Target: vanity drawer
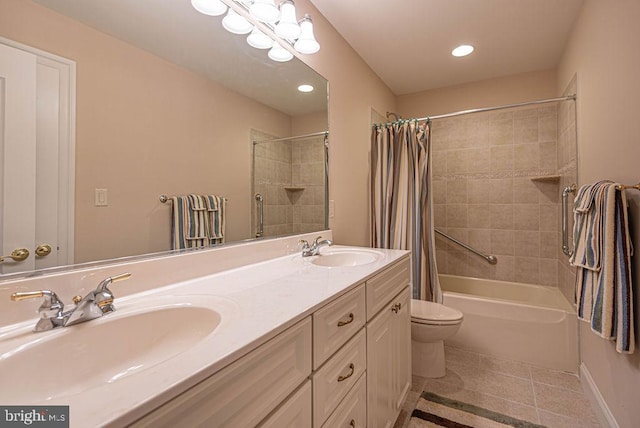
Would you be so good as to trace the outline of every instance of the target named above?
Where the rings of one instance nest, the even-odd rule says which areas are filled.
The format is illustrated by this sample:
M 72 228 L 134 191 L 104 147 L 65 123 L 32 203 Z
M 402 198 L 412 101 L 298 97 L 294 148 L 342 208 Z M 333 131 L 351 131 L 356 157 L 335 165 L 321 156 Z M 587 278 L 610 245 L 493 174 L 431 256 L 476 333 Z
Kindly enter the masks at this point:
M 366 428 L 367 407 L 366 406 L 366 373 L 364 373 L 353 388 L 347 395 L 327 421 L 322 426 L 322 428 Z
M 275 412 L 259 425 L 259 428 L 296 428 L 311 427 L 312 419 L 312 401 L 311 381 L 309 380 L 297 391 L 279 408 Z
M 367 320 L 369 320 L 384 307 L 395 296 L 406 286 L 410 283 L 410 259 L 407 258 L 382 272 L 366 282 L 366 288 Z
M 365 289 L 363 283 L 355 289 L 328 304 L 313 314 L 313 368 L 317 369 L 365 324 Z
M 353 338 L 320 369 L 313 374 L 313 393 L 314 427 L 321 427 L 325 421 L 351 389 L 366 369 L 366 338 L 365 329 L 361 329 L 359 333 Z
M 133 427 L 175 427 L 179 426 L 244 427 L 256 426 L 262 420 L 292 393 L 311 374 L 311 321 L 308 317 L 271 340 L 134 423 Z

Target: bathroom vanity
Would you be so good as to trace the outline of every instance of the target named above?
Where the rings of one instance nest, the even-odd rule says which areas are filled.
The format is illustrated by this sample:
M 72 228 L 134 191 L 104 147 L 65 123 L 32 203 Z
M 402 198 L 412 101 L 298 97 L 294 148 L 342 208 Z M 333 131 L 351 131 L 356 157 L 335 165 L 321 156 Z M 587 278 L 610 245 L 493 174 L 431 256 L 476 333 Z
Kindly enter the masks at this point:
M 409 252 L 335 246 L 323 248 L 319 256 L 302 257 L 297 250 L 297 240 L 316 236 L 297 236 L 91 269 L 64 274 L 66 281 L 52 276 L 0 283 L 0 298 L 7 299 L 6 293 L 53 287 L 66 303 L 69 295 L 96 285 L 88 281 L 130 270 L 132 279 L 113 288 L 117 310 L 113 314 L 81 324 L 41 333 L 30 332 L 36 320 L 21 306 L 7 315 L 19 321 L 0 328 L 0 370 L 15 390 L 0 392 L 0 401 L 6 404 L 70 404 L 71 426 L 132 426 L 327 427 L 380 427 L 393 425 L 411 383 L 410 296 Z M 19 370 L 21 364 L 37 364 L 39 359 L 46 360 L 56 377 L 35 373 L 29 377 Z M 15 306 L 27 302 L 8 302 Z

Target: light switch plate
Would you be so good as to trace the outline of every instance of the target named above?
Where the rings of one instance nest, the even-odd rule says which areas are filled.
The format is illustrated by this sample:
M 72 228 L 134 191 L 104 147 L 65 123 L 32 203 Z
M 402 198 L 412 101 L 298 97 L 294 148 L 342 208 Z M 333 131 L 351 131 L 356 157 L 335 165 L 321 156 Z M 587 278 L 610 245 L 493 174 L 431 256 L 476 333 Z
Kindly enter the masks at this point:
M 107 189 L 97 189 L 96 187 L 95 192 L 95 206 L 108 206 L 108 193 Z

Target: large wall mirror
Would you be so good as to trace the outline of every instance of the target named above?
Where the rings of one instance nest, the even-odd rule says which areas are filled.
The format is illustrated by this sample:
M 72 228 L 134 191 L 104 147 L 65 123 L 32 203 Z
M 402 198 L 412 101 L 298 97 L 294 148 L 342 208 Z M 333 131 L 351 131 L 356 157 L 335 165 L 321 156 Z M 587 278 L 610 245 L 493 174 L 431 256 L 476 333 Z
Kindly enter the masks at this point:
M 326 147 L 328 87 L 325 79 L 296 58 L 283 64 L 269 60 L 266 51 L 250 47 L 243 36 L 228 33 L 221 25 L 221 18 L 199 14 L 188 0 L 112 0 L 100 2 L 81 0 L 3 0 L 0 4 L 0 95 L 4 105 L 0 121 L 2 152 L 2 255 L 8 255 L 0 265 L 0 279 L 61 265 L 79 264 L 171 250 L 171 205 L 160 201 L 159 195 L 211 194 L 226 197 L 225 243 L 256 238 L 256 192 L 268 196 L 264 208 L 269 221 L 264 237 L 326 228 Z M 264 175 L 275 155 L 288 150 L 289 167 L 281 166 L 276 177 Z M 21 261 L 15 250 L 27 248 L 30 257 Z M 296 88 L 303 83 L 315 87 L 312 92 L 302 93 Z M 18 110 L 36 115 L 34 122 L 15 114 Z M 259 141 L 289 138 L 269 147 Z M 26 147 L 28 161 L 14 156 Z M 53 230 L 58 238 L 44 237 L 46 229 Z M 296 211 L 285 208 L 299 203 L 305 206 Z M 296 224 L 285 226 L 277 215 Z M 280 189 L 269 188 L 277 177 Z M 291 174 L 288 182 L 281 174 Z M 27 230 L 22 238 L 17 230 Z

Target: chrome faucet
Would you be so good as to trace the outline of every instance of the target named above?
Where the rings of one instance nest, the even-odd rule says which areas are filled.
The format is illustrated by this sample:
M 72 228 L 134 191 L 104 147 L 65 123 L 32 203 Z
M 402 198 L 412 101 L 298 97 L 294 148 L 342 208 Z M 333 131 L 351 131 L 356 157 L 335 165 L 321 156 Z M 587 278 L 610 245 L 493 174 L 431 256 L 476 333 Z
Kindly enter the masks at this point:
M 321 240 L 323 236 L 318 236 L 311 245 L 304 239 L 299 241 L 299 245 L 301 245 L 302 251 L 302 257 L 306 257 L 318 255 L 321 247 L 324 246 L 329 246 L 334 245 L 332 241 L 327 239 Z
M 104 279 L 96 288 L 90 292 L 83 298 L 79 296 L 75 296 L 73 300 L 76 306 L 65 312 L 63 303 L 54 292 L 48 290 L 25 292 L 16 292 L 11 295 L 11 300 L 18 301 L 30 298 L 40 297 L 44 297 L 44 301 L 38 311 L 40 315 L 40 319 L 33 330 L 37 332 L 46 331 L 59 327 L 64 327 L 88 321 L 102 316 L 112 312 L 116 309 L 113 305 L 114 296 L 108 286 L 115 282 L 128 279 L 132 273 L 124 273 Z

